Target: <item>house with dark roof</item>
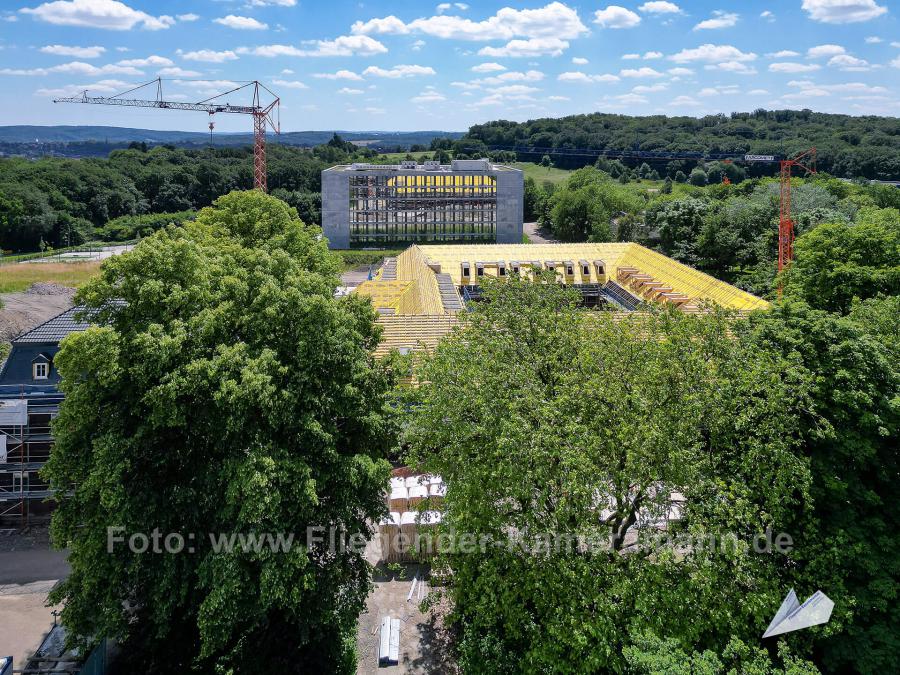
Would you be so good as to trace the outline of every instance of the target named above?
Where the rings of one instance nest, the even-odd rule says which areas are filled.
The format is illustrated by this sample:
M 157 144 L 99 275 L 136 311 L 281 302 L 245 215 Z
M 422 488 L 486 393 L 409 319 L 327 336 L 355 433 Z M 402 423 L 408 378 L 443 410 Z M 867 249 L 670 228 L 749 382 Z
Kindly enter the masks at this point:
M 39 470 L 49 458 L 53 443 L 50 426 L 53 418 L 57 415 L 63 395 L 58 388 L 60 378 L 54 362 L 61 340 L 71 333 L 85 330 L 90 325 L 83 307 L 74 307 L 12 340 L 12 349 L 6 362 L 0 370 L 0 521 L 20 522 L 34 516 L 46 516 L 49 512 L 49 505 L 44 501 L 51 493 L 45 480 L 40 477 Z

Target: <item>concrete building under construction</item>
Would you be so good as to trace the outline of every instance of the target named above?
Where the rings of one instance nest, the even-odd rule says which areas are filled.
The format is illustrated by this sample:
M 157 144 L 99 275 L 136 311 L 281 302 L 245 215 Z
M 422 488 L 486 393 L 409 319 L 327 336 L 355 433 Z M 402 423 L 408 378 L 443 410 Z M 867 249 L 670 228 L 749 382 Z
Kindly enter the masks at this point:
M 522 171 L 479 159 L 475 160 L 454 160 L 448 166 L 432 160 L 419 165 L 414 161 L 405 161 L 396 165 L 354 164 L 331 167 L 322 172 L 322 227 L 331 248 L 382 247 L 400 244 L 433 242 L 446 243 L 522 243 L 524 182 Z

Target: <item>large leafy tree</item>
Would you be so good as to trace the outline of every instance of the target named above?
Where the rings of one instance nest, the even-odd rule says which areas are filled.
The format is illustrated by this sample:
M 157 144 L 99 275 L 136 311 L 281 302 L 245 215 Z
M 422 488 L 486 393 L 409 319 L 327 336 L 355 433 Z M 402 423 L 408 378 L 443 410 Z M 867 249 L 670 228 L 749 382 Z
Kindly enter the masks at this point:
M 856 224 L 839 222 L 822 224 L 797 239 L 795 247 L 795 259 L 785 277 L 785 294 L 801 299 L 813 307 L 835 312 L 847 312 L 854 298 L 863 299 L 881 294 L 900 295 L 900 210 L 866 208 L 861 210 Z
M 812 475 L 811 493 L 814 510 L 799 513 L 791 530 L 797 540 L 802 583 L 822 589 L 837 602 L 830 632 L 817 635 L 815 646 L 819 659 L 830 672 L 882 673 L 892 670 L 900 660 L 900 610 L 897 591 L 900 578 L 900 545 L 897 534 L 900 523 L 900 507 L 895 496 L 900 466 L 900 295 L 855 304 L 846 317 L 810 308 L 802 302 L 788 302 L 767 313 L 758 314 L 739 327 L 745 338 L 764 348 L 779 350 L 792 360 L 797 373 L 806 372 L 812 384 L 809 406 L 800 429 L 804 453 L 809 457 Z
M 682 648 L 723 650 L 732 639 L 756 640 L 782 599 L 791 552 L 754 553 L 750 541 L 769 527 L 776 533 L 805 502 L 810 474 L 793 443 L 808 384 L 780 355 L 729 338 L 729 320 L 723 315 L 690 316 L 669 311 L 621 318 L 579 310 L 572 293 L 553 284 L 514 279 L 486 285 L 485 298 L 457 333 L 443 342 L 423 365 L 407 437 L 413 461 L 448 480 L 446 527 L 458 535 L 459 547 L 446 549 L 444 558 L 453 571 L 452 595 L 463 632 L 461 659 L 466 672 L 594 672 L 624 668 L 622 648 L 645 631 L 674 641 Z M 673 496 L 684 496 L 680 520 L 670 523 L 669 534 L 723 537 L 728 545 L 644 546 L 672 507 Z M 550 534 L 549 547 L 463 546 L 463 536 L 505 542 L 513 532 L 527 544 Z M 574 536 L 592 545 L 554 547 Z
M 382 492 L 390 467 L 383 457 L 391 434 L 385 403 L 390 374 L 369 356 L 379 337 L 370 304 L 359 298 L 334 299 L 338 265 L 316 227 L 305 225 L 285 203 L 256 191 L 229 193 L 182 227 L 167 228 L 142 241 L 132 253 L 107 260 L 99 277 L 79 291 L 78 301 L 97 311 L 98 326 L 66 338 L 56 359 L 66 397 L 54 426 L 56 448 L 45 470 L 60 496 L 52 524 L 53 541 L 70 549 L 71 575 L 52 593 L 52 601 L 66 603 L 61 620 L 83 643 L 107 635 L 122 640 L 140 672 L 324 672 L 353 670 L 353 629 L 368 589 L 368 565 L 357 551 L 307 546 L 308 526 L 333 526 L 364 537 L 383 507 Z M 194 552 L 141 554 L 120 543 L 108 552 L 108 526 L 122 526 L 125 538 L 134 533 L 182 533 Z M 267 545 L 213 551 L 208 533 L 297 535 L 289 550 L 276 551 Z

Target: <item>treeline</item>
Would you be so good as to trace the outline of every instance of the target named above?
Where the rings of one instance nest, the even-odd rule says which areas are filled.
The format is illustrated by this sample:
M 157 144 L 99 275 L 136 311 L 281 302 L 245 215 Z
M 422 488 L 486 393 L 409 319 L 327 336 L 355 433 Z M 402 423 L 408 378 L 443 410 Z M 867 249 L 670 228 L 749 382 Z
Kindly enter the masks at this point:
M 811 147 L 817 147 L 819 169 L 839 177 L 900 180 L 900 119 L 888 117 L 868 116 L 858 117 L 802 111 L 759 109 L 753 112 L 712 115 L 701 117 L 632 116 L 597 113 L 556 118 L 543 118 L 520 123 L 501 120 L 471 127 L 466 135 L 452 144 L 463 151 L 477 153 L 478 149 L 537 148 L 533 153 L 519 152 L 519 160 L 540 162 L 546 148 L 554 149 L 553 162 L 561 168 L 578 168 L 592 163 L 597 158 L 589 153 L 571 154 L 582 150 L 597 151 L 601 150 L 742 155 L 753 154 L 792 156 Z M 631 159 L 622 160 L 632 168 L 647 160 L 661 174 L 681 170 L 687 175 L 701 160 Z M 773 164 L 753 164 L 748 167 L 751 176 L 773 175 Z
M 121 241 L 145 235 L 170 222 L 180 223 L 221 195 L 237 189 L 250 189 L 253 185 L 253 147 L 185 149 L 168 146 L 149 147 L 141 143 L 132 143 L 130 148 L 111 152 L 108 158 L 67 159 L 49 158 L 33 161 L 20 158 L 0 159 L 0 249 L 8 251 L 34 251 L 41 248 L 74 245 L 97 238 Z M 267 148 L 268 187 L 271 193 L 296 207 L 305 222 L 318 223 L 320 216 L 320 171 L 336 163 L 364 160 L 376 156 L 374 151 L 358 147 L 335 135 L 329 143 L 309 149 L 272 145 Z
M 578 169 L 562 184 L 539 184 L 530 178 L 525 183 L 525 220 L 537 220 L 562 241 L 635 241 L 656 249 L 673 258 L 761 296 L 771 297 L 774 292 L 780 199 L 778 182 L 773 179 L 751 179 L 738 183 L 701 186 L 667 180 L 660 185 L 630 181 L 623 173 L 618 180 L 596 166 Z M 841 226 L 879 222 L 895 230 L 900 227 L 900 190 L 893 186 L 847 181 L 819 174 L 805 179 L 795 178 L 792 193 L 792 212 L 798 236 L 823 223 Z

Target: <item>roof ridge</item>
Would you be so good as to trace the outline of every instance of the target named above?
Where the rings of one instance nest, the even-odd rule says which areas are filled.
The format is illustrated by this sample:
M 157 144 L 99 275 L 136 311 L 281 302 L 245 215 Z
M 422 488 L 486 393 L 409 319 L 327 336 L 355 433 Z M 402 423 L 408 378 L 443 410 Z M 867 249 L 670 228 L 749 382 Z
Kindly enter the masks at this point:
M 21 334 L 16 336 L 9 341 L 12 343 L 26 337 L 30 334 L 39 330 L 54 321 L 69 313 L 73 313 L 77 310 L 82 310 L 87 308 L 83 305 L 75 305 L 35 326 Z

